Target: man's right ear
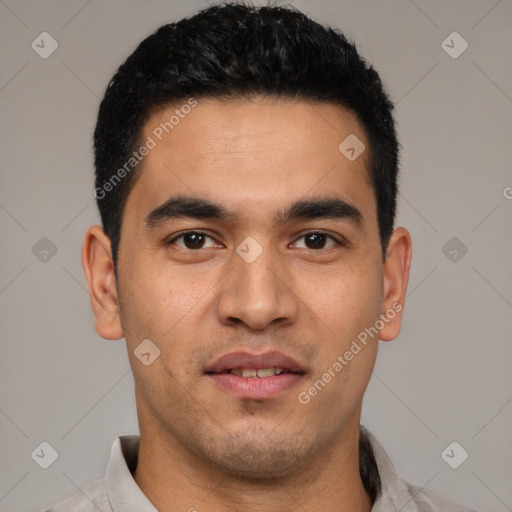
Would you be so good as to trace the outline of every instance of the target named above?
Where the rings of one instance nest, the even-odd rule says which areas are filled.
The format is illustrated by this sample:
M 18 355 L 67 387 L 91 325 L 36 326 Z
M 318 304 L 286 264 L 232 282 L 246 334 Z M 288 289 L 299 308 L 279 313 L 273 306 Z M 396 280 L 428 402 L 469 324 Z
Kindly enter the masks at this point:
M 95 225 L 87 229 L 82 248 L 82 265 L 88 284 L 91 305 L 95 318 L 95 328 L 98 334 L 105 339 L 116 340 L 125 337 L 121 326 L 118 303 L 118 296 L 113 263 L 110 238 L 106 235 L 101 226 Z

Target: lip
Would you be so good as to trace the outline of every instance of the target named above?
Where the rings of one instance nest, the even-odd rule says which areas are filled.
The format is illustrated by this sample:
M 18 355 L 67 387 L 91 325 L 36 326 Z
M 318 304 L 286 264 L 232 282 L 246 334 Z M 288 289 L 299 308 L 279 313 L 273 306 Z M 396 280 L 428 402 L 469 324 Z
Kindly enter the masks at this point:
M 304 370 L 298 362 L 292 358 L 278 351 L 270 351 L 259 354 L 255 354 L 245 351 L 236 351 L 225 355 L 221 357 L 206 369 L 206 373 L 220 373 L 227 370 L 231 370 L 237 368 L 279 368 L 286 369 L 292 372 L 304 373 Z
M 220 388 L 240 398 L 259 400 L 273 398 L 297 385 L 305 377 L 305 370 L 296 360 L 278 351 L 271 351 L 259 354 L 255 354 L 245 351 L 238 351 L 224 355 L 205 370 L 205 374 Z M 294 373 L 285 373 L 268 377 L 243 377 L 225 372 L 237 368 L 251 368 L 255 369 L 278 368 L 288 370 Z

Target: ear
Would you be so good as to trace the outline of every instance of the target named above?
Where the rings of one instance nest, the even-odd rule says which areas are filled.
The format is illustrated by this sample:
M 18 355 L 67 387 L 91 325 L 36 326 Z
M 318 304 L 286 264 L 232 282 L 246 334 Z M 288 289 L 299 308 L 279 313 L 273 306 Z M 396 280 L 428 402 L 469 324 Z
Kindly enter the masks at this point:
M 95 318 L 95 328 L 98 334 L 105 339 L 116 340 L 125 337 L 121 326 L 118 303 L 118 296 L 113 264 L 110 239 L 104 232 L 101 226 L 94 225 L 90 227 L 86 233 L 82 249 L 82 266 L 88 283 L 91 305 Z
M 386 258 L 384 264 L 384 282 L 383 299 L 381 315 L 384 325 L 379 334 L 379 339 L 385 341 L 390 341 L 396 338 L 400 332 L 408 282 L 412 256 L 412 242 L 410 232 L 406 229 L 401 227 L 394 230 L 391 236 L 386 253 Z

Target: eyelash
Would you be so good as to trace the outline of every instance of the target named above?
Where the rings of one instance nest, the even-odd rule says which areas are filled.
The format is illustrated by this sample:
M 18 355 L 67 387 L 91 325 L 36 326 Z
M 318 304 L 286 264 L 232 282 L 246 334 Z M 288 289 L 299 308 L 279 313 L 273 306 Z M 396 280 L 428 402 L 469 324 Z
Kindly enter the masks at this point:
M 175 241 L 183 237 L 188 234 L 198 234 L 213 239 L 210 235 L 204 232 L 195 230 L 189 230 L 180 233 L 180 234 L 166 241 L 164 245 L 173 245 Z M 325 235 L 325 236 L 333 241 L 337 245 L 335 246 L 344 247 L 346 244 L 337 239 L 333 236 L 325 232 L 321 231 L 317 231 L 313 230 L 305 233 L 296 240 L 299 240 L 313 234 Z M 179 248 L 191 252 L 198 252 L 202 250 L 202 248 L 198 249 Z M 307 249 L 315 252 L 319 252 L 323 250 L 327 250 L 331 248 L 322 248 L 320 249 Z

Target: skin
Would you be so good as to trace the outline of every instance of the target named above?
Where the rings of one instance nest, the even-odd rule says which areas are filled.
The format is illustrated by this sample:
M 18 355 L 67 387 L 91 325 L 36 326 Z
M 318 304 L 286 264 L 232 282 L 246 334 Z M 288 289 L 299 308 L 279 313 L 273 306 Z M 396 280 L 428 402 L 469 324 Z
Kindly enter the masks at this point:
M 113 270 L 110 241 L 99 225 L 89 228 L 84 241 L 82 259 L 99 335 L 106 339 L 125 338 L 136 385 L 135 391 L 141 438 L 139 461 L 134 477 L 138 485 L 160 512 L 195 509 L 200 511 L 370 511 L 372 504 L 359 476 L 358 441 L 362 399 L 376 361 L 378 342 L 375 336 L 307 405 L 300 403 L 296 395 L 312 386 L 361 333 L 395 305 L 404 303 L 412 254 L 410 233 L 404 228 L 394 229 L 383 264 L 376 210 L 376 199 L 368 174 L 369 144 L 362 126 L 351 112 L 332 104 L 255 98 L 251 100 L 198 100 L 198 105 L 140 162 L 140 175 L 128 197 L 122 221 L 117 284 Z M 299 385 L 268 400 L 244 400 L 214 385 L 203 370 L 221 355 L 242 349 L 260 353 L 277 349 L 298 360 L 306 371 Z M 148 231 L 144 218 L 175 193 L 198 196 L 217 202 L 235 214 L 229 223 L 217 220 L 173 219 Z M 325 195 L 335 196 L 357 207 L 363 216 L 361 226 L 347 219 L 302 220 L 276 226 L 272 218 L 294 201 Z M 337 148 L 350 133 L 365 143 L 367 150 L 352 163 Z M 148 337 L 161 350 L 160 356 L 147 367 L 133 354 L 138 345 Z M 248 235 L 257 241 L 264 252 L 249 265 L 235 250 Z M 176 104 L 153 113 L 144 127 L 143 140 L 176 110 Z M 399 334 L 403 310 L 381 328 L 378 338 L 389 342 Z M 165 243 L 189 228 L 209 235 L 198 248 L 182 237 L 169 246 Z M 302 236 L 310 230 L 321 231 L 346 244 L 337 246 L 329 237 L 318 249 Z

